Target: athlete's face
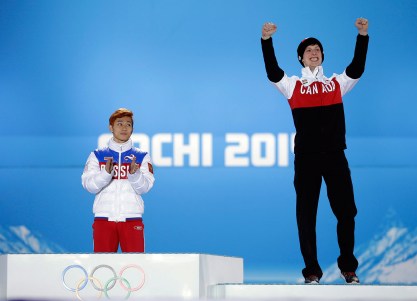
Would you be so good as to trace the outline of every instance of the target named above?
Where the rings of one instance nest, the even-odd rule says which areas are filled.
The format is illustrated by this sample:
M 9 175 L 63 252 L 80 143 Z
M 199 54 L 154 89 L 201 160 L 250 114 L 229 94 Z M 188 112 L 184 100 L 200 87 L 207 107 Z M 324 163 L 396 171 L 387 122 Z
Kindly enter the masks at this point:
M 119 118 L 117 118 L 112 125 L 109 126 L 110 130 L 113 134 L 113 139 L 118 143 L 123 143 L 127 141 L 128 141 L 132 134 L 133 130 L 133 125 L 132 118 L 127 116 Z
M 305 50 L 302 61 L 305 67 L 309 67 L 310 69 L 314 70 L 314 68 L 321 65 L 322 63 L 322 53 L 320 47 L 317 45 L 309 45 Z

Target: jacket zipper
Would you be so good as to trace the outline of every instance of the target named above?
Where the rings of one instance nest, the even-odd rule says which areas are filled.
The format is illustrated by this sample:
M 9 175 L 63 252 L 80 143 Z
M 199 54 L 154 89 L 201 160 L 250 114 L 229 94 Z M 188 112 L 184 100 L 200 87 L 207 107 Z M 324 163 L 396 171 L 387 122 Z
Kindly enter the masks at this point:
M 120 188 L 120 184 L 121 166 L 121 161 L 122 147 L 120 147 L 120 151 L 118 154 L 118 165 L 117 188 L 117 194 L 116 192 L 117 200 L 117 216 L 120 216 L 120 193 L 119 193 Z M 118 222 L 117 220 L 116 222 Z

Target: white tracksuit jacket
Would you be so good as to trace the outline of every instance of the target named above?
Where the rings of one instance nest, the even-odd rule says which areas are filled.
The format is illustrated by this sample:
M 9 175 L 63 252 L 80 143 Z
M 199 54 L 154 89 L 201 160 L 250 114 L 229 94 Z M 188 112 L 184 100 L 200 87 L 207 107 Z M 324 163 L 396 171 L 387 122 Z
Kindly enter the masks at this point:
M 145 194 L 153 187 L 154 181 L 153 169 L 150 157 L 148 153 L 134 147 L 131 139 L 122 144 L 117 143 L 111 138 L 107 147 L 93 151 L 88 158 L 81 178 L 83 187 L 89 192 L 95 194 L 93 209 L 94 217 L 106 217 L 111 221 L 125 221 L 126 218 L 137 217 L 141 217 L 144 212 L 144 202 L 141 195 Z M 136 158 L 136 163 L 141 166 L 134 175 L 129 173 L 130 164 L 133 158 L 133 154 Z M 113 170 L 110 175 L 105 169 L 106 162 L 108 157 L 113 157 Z

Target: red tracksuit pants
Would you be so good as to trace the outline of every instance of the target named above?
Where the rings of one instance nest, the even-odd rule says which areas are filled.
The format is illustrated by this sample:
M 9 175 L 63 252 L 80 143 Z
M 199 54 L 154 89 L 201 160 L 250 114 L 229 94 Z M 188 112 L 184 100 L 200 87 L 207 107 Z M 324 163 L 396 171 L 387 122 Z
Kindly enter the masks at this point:
M 101 218 L 95 218 L 93 225 L 93 232 L 94 252 L 98 253 L 100 252 L 117 253 L 120 244 L 121 251 L 125 253 L 128 252 L 144 252 L 144 225 L 141 218 L 131 219 L 124 222 L 116 222 Z

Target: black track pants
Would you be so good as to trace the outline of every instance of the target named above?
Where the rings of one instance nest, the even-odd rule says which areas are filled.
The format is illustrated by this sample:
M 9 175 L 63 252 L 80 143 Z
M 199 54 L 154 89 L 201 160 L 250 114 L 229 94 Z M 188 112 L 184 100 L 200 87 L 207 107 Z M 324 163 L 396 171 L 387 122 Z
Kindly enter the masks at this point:
M 304 276 L 314 274 L 321 278 L 323 273 L 318 262 L 316 240 L 316 220 L 319 197 L 322 181 L 324 179 L 327 189 L 327 193 L 331 208 L 337 219 L 337 234 L 340 251 L 340 255 L 338 258 L 338 265 L 341 271 L 355 272 L 358 266 L 358 262 L 353 253 L 354 249 L 354 243 L 355 217 L 357 213 L 357 209 L 355 203 L 352 183 L 350 171 L 344 151 L 338 151 L 336 152 L 305 154 L 296 154 L 294 164 L 295 169 L 294 184 L 296 192 L 296 214 L 301 252 L 306 266 L 302 272 Z

